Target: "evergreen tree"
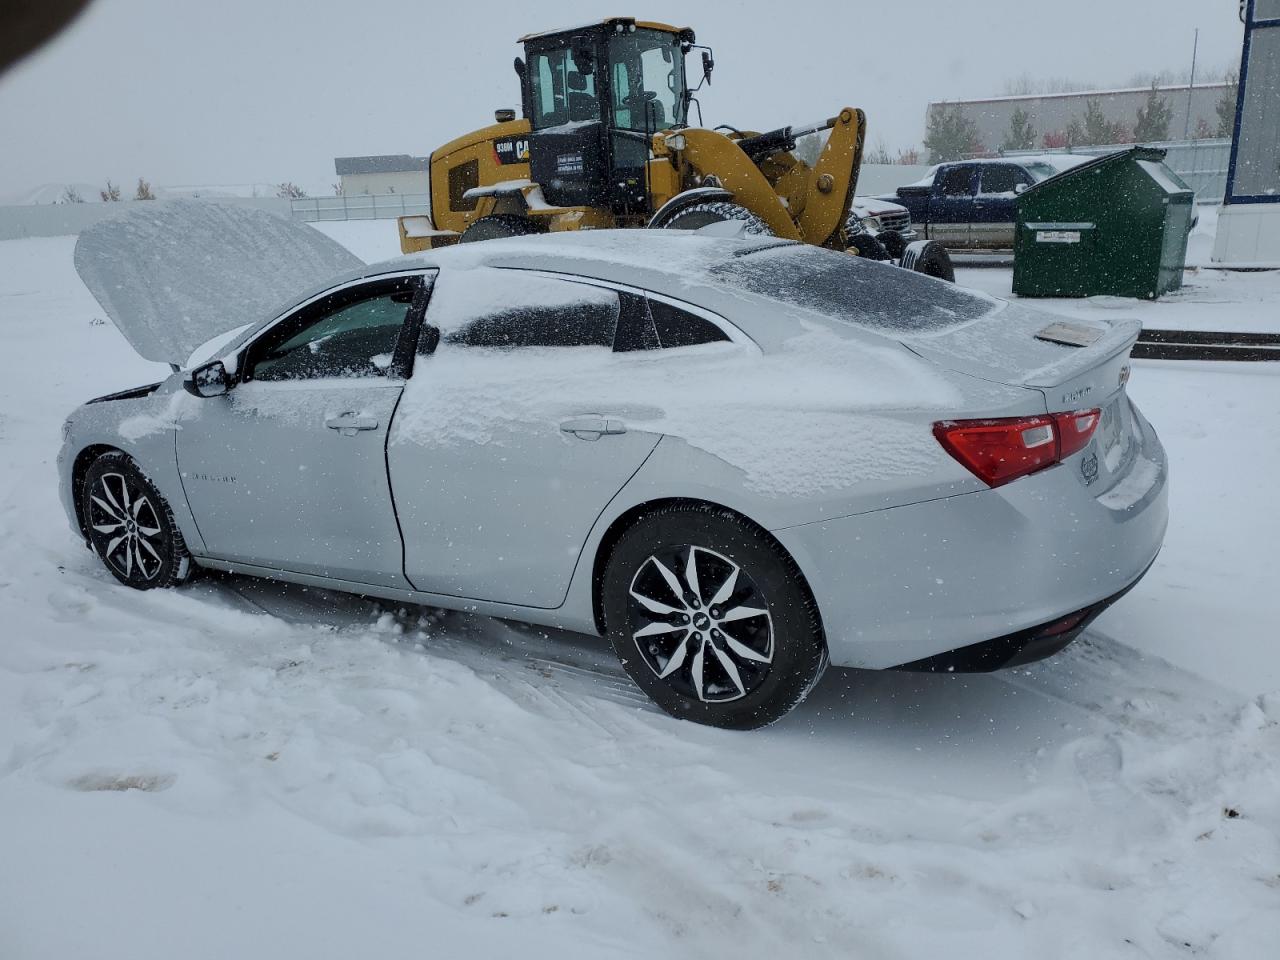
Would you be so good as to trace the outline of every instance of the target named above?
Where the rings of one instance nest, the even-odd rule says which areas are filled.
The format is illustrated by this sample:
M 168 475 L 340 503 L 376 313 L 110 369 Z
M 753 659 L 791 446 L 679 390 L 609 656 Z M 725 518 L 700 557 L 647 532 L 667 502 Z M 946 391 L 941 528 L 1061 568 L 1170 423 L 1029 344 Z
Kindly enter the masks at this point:
M 1216 105 L 1216 112 L 1218 120 L 1216 136 L 1226 138 L 1233 137 L 1238 91 L 1238 74 L 1233 69 L 1226 77 L 1227 85 Z
M 930 152 L 930 164 L 959 160 L 982 151 L 976 124 L 961 112 L 958 106 L 930 112 L 924 145 Z
M 1099 101 L 1091 98 L 1086 101 L 1086 110 L 1083 122 L 1082 132 L 1084 145 L 1099 145 L 1116 143 L 1122 140 L 1122 127 L 1108 120 L 1102 110 Z
M 155 196 L 149 183 L 140 177 L 138 180 L 135 196 L 135 200 L 154 200 Z
M 1034 148 L 1037 138 L 1037 134 L 1030 122 L 1030 115 L 1019 106 L 1013 112 L 1008 130 L 1001 145 L 1001 151 L 1029 150 Z
M 1133 140 L 1139 143 L 1163 142 L 1169 138 L 1169 128 L 1172 117 L 1172 108 L 1164 98 L 1160 96 L 1154 83 L 1148 93 L 1145 105 L 1138 108 Z
M 65 189 L 61 198 L 58 202 L 63 204 L 80 203 L 86 202 L 75 187 L 68 185 Z

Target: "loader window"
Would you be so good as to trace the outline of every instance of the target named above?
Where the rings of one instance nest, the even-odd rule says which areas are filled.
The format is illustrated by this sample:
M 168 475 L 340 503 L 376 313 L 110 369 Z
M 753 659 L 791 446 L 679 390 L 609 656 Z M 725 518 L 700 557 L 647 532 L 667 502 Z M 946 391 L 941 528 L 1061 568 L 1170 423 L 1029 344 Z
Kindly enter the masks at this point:
M 534 130 L 543 130 L 569 123 L 586 122 L 600 119 L 600 107 L 596 89 L 594 74 L 585 74 L 578 71 L 568 47 L 531 55 L 529 70 L 532 93 L 533 114 L 531 121 Z
M 639 131 L 656 131 L 684 124 L 685 88 L 684 56 L 677 36 L 659 31 L 641 29 L 634 32 L 614 35 L 610 40 L 609 55 L 612 82 L 614 123 L 618 128 Z

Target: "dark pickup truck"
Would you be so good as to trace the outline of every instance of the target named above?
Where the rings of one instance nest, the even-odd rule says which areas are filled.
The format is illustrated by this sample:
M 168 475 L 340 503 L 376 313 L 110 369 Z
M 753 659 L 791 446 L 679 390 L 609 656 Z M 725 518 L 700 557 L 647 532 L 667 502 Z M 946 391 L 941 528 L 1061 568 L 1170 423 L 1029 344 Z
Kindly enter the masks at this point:
M 940 164 L 929 177 L 917 183 L 898 188 L 896 193 L 879 198 L 903 205 L 909 210 L 913 227 L 922 238 L 939 241 L 950 248 L 1004 249 L 1014 245 L 1017 196 L 1027 188 L 1060 172 L 1059 168 L 1040 160 L 995 159 Z

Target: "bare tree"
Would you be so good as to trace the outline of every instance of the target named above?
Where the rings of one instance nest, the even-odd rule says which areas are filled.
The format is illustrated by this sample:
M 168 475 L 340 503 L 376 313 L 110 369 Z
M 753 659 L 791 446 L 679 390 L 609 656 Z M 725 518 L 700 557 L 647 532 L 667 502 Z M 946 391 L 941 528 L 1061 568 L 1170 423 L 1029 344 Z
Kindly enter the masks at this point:
M 302 199 L 308 196 L 306 192 L 302 188 L 291 182 L 286 181 L 277 185 L 277 197 L 289 199 Z
M 337 182 L 332 185 L 334 196 L 343 196 L 344 194 L 343 186 L 341 182 Z
M 74 186 L 68 185 L 65 189 L 59 201 L 58 202 L 63 204 L 80 203 L 86 202 Z
M 921 161 L 919 151 L 914 147 L 910 147 L 900 151 L 895 162 L 901 165 L 919 165 Z
M 151 185 L 144 179 L 139 176 L 135 194 L 135 200 L 154 200 L 155 198 Z
M 114 184 L 108 179 L 106 183 L 106 188 L 99 191 L 102 202 L 117 202 L 121 200 L 121 194 L 119 185 Z
M 883 138 L 879 138 L 872 149 L 866 152 L 863 158 L 863 162 L 871 164 L 892 164 L 893 160 L 892 156 L 889 152 Z

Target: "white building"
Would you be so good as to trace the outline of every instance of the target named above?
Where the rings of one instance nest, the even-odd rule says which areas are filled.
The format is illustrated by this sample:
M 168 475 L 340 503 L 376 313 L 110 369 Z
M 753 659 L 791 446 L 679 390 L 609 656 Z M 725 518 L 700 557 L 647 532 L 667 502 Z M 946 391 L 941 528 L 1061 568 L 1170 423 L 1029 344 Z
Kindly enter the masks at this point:
M 398 194 L 403 195 L 426 195 L 429 191 L 428 158 L 414 157 L 407 155 L 383 155 L 379 156 L 341 157 L 335 159 L 335 169 L 340 180 L 343 196 Z

